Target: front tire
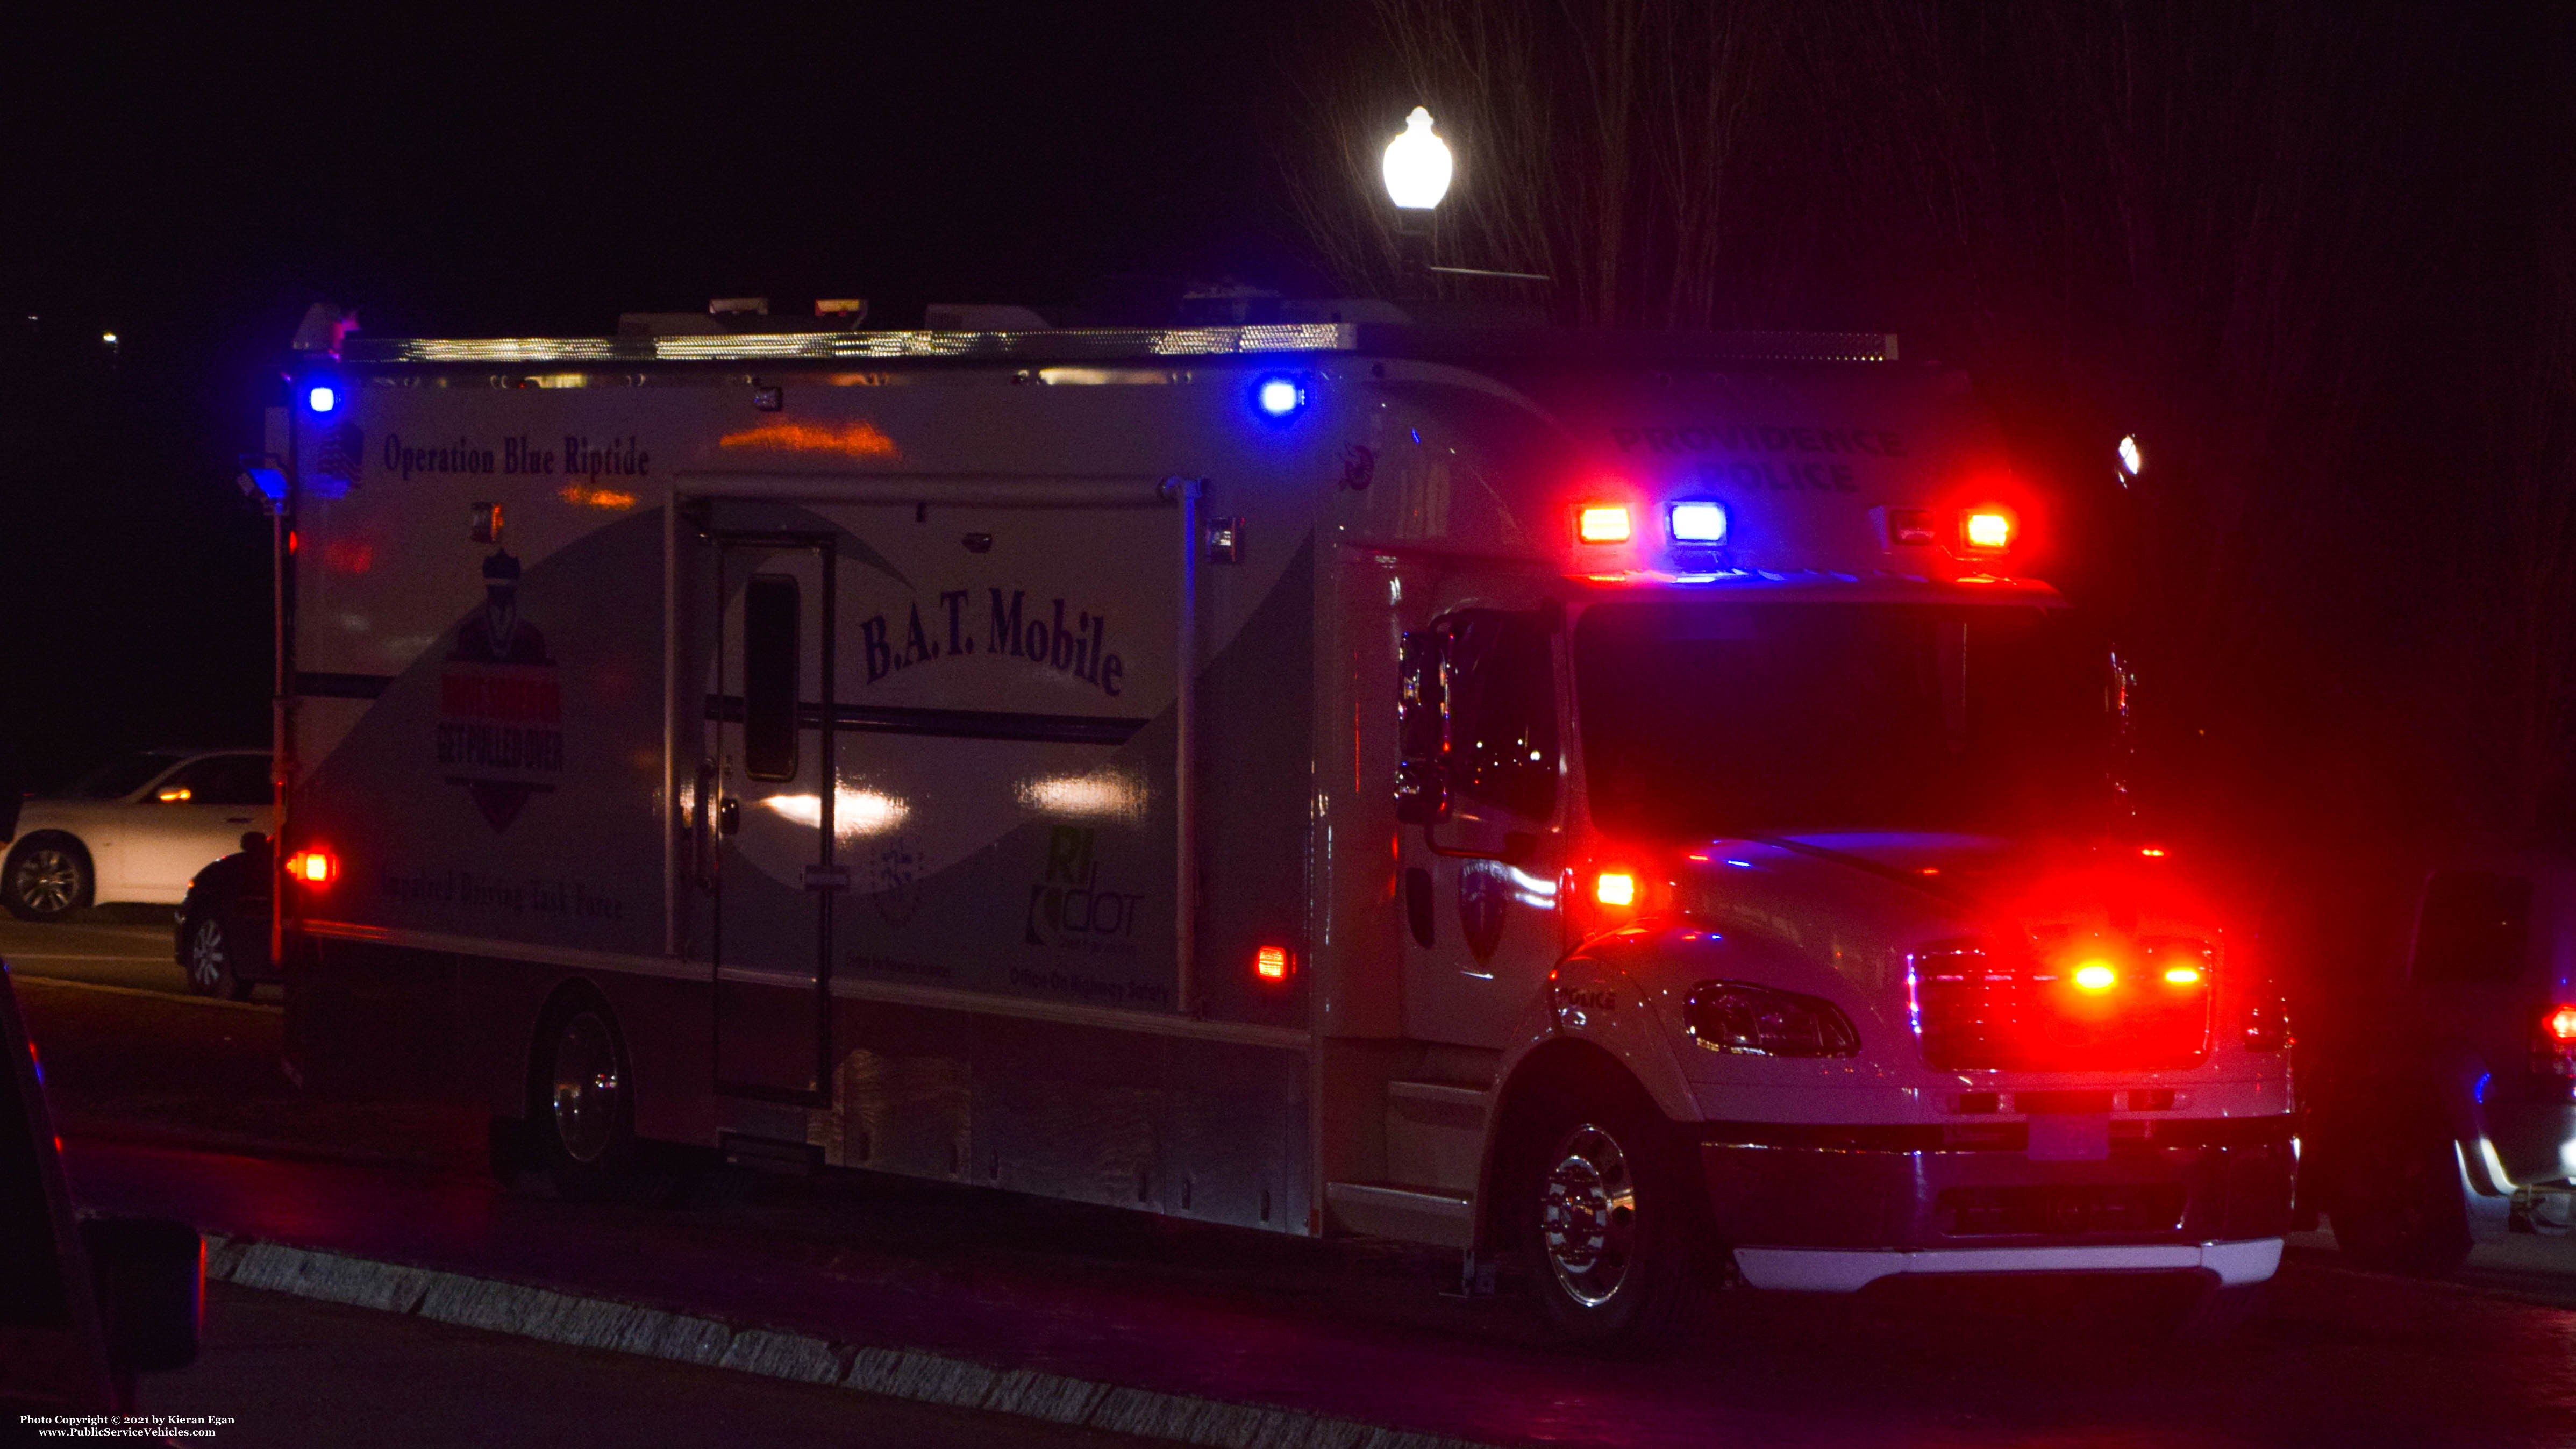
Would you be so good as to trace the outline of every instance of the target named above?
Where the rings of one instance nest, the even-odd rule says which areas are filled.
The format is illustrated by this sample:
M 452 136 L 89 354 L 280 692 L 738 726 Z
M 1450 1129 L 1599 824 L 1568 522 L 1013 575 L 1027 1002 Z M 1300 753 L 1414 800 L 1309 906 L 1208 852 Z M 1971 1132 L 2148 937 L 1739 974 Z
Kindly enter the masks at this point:
M 183 960 L 191 993 L 236 1001 L 248 1001 L 256 987 L 242 978 L 237 971 L 233 940 L 220 915 L 192 912 L 182 925 Z
M 1522 1132 L 1511 1212 L 1536 1295 L 1551 1329 L 1568 1342 L 1604 1351 L 1647 1354 L 1685 1341 L 1695 1325 L 1706 1281 L 1705 1196 L 1669 1123 L 1640 1095 L 1586 1092 L 1541 1103 Z
M 76 841 L 64 835 L 36 835 L 20 842 L 0 865 L 0 904 L 21 921 L 57 922 L 90 902 L 94 887 L 89 859 Z

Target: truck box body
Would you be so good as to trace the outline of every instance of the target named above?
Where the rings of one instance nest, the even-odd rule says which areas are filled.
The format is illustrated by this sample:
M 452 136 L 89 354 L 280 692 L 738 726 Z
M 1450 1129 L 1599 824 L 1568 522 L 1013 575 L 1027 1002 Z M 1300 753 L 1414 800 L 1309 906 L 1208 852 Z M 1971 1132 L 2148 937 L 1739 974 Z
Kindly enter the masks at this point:
M 805 1151 L 820 1160 L 1302 1234 L 1347 1228 L 1473 1248 L 1504 1236 L 1493 1181 L 1519 1083 L 1580 1060 L 1622 1074 L 1695 1142 L 1718 1224 L 1756 1282 L 1833 1288 L 1983 1250 L 1985 1267 L 2187 1267 L 2236 1281 L 2269 1273 L 2287 1184 L 2286 1069 L 2244 1030 L 2255 977 L 2158 860 L 2073 843 L 2082 831 L 1967 827 L 1979 799 L 2080 793 L 2092 778 L 1996 762 L 2108 724 L 2114 673 L 2093 653 L 2084 690 L 1983 695 L 1989 674 L 2066 678 L 2074 626 L 2055 591 L 2024 573 L 2043 514 L 1957 373 L 1899 362 L 1879 336 L 1613 340 L 1322 325 L 1119 333 L 886 333 L 381 343 L 299 368 L 293 399 L 283 848 L 330 864 L 280 894 L 291 1054 L 310 1078 L 466 1094 L 505 1118 L 543 1114 L 548 1010 L 576 990 L 614 1015 L 639 1138 Z M 1815 1049 L 1711 1036 L 1726 981 L 1830 1003 L 1844 1023 Z M 2096 1009 L 2047 961 L 2096 949 L 2121 972 Z M 1796 699 L 1795 719 L 1742 714 L 1752 697 Z M 1968 532 L 1981 509 L 2014 536 L 1990 548 Z M 2136 985 L 2184 955 L 2188 985 Z M 1729 784 L 1728 757 L 1773 785 Z

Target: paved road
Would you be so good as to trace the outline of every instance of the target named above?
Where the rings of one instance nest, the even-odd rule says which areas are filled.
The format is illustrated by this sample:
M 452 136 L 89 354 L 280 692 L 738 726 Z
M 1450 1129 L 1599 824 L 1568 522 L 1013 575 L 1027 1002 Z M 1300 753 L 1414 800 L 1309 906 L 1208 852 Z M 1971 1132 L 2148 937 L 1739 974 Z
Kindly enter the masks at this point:
M 0 955 L 17 975 L 76 980 L 122 988 L 184 994 L 185 979 L 175 960 L 169 907 L 111 907 L 84 911 L 70 921 L 42 926 L 0 916 Z M 262 987 L 254 1000 L 275 1004 L 279 999 L 278 987 Z
M 669 1210 L 589 1208 L 497 1189 L 480 1170 L 480 1124 L 459 1113 L 309 1101 L 275 1069 L 279 1017 L 261 1011 L 28 978 L 21 987 L 69 1138 L 76 1190 L 101 1205 L 182 1216 L 214 1230 L 532 1282 L 876 1344 L 1508 1443 L 1630 1444 L 2564 1445 L 2576 1442 L 2576 1312 L 2478 1290 L 2346 1273 L 2325 1253 L 2295 1253 L 2263 1315 L 2225 1350 L 2177 1350 L 2134 1331 L 2143 1302 L 2021 1295 L 1861 1302 L 1732 1295 L 1704 1343 L 1665 1364 L 1620 1364 L 1574 1359 L 1545 1345 L 1516 1305 L 1440 1298 L 1452 1265 L 1437 1254 L 1365 1243 L 1306 1243 L 986 1193 L 856 1177 L 710 1180 L 695 1203 Z

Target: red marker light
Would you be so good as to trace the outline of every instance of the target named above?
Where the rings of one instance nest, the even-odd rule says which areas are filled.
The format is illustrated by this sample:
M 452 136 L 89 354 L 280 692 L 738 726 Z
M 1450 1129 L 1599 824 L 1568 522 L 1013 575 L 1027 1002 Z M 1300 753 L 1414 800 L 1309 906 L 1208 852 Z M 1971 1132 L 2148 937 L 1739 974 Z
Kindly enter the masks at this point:
M 2149 845 L 2140 847 L 2138 852 L 2141 857 L 2151 859 L 2159 859 L 2166 858 L 2169 853 L 2165 847 Z
M 1604 906 L 1625 907 L 1635 904 L 1637 896 L 1637 882 L 1635 876 L 1626 872 L 1603 872 L 1596 879 L 1594 892 L 1597 901 Z
M 2576 1005 L 2563 1004 L 2556 1007 L 2546 1021 L 2547 1030 L 2559 1042 L 2576 1042 Z
M 1254 957 L 1254 973 L 1259 979 L 1270 982 L 1285 982 L 1289 973 L 1289 955 L 1286 947 L 1274 945 L 1264 945 L 1257 948 Z
M 1633 534 L 1628 509 L 1622 504 L 1585 504 L 1578 510 L 1577 530 L 1580 541 L 1589 544 L 1607 544 L 1628 542 Z
M 310 886 L 327 885 L 337 874 L 337 860 L 326 850 L 317 848 L 296 852 L 286 861 L 286 872 L 290 877 Z
M 2073 974 L 2073 983 L 2081 989 L 2089 991 L 2099 991 L 2107 989 L 2116 982 L 2116 973 L 2107 962 L 2093 961 L 2079 966 Z

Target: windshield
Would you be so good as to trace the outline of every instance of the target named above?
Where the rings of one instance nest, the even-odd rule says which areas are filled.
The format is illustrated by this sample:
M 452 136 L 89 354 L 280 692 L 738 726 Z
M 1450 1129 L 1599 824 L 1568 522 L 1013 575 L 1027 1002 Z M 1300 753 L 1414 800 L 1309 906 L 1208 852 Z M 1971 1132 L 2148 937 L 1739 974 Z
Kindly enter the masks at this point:
M 1583 748 L 1595 819 L 1609 833 L 1659 840 L 1866 829 L 2016 833 L 2097 828 L 2110 804 L 2111 681 L 2106 650 L 2061 607 L 1691 602 L 1601 603 L 1583 611 L 1572 636 Z
M 132 793 L 177 762 L 179 755 L 161 752 L 142 752 L 119 758 L 101 766 L 75 781 L 65 793 L 73 797 L 98 800 L 116 799 Z

